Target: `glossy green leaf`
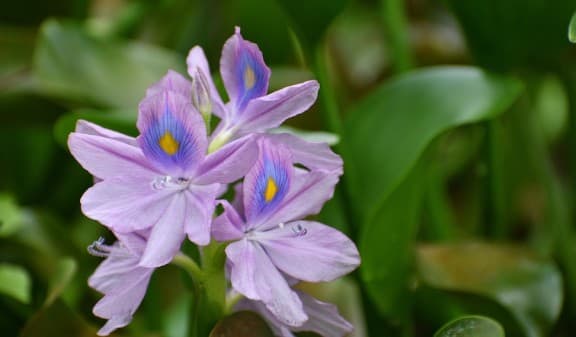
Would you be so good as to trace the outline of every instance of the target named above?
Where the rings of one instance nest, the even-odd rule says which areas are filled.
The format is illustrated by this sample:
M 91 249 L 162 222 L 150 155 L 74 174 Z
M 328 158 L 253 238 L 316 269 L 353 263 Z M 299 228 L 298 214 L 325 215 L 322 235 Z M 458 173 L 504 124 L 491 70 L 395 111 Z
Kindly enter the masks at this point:
M 563 296 L 562 279 L 558 268 L 551 262 L 538 257 L 526 249 L 520 247 L 480 243 L 464 243 L 447 245 L 429 245 L 420 247 L 418 254 L 418 270 L 423 283 L 433 287 L 446 290 L 467 292 L 488 297 L 497 302 L 508 309 L 516 319 L 528 337 L 543 337 L 549 335 L 550 329 L 559 316 L 562 305 Z
M 415 164 L 427 145 L 439 134 L 451 128 L 495 117 L 504 112 L 518 96 L 521 90 L 521 84 L 513 78 L 492 75 L 472 67 L 437 67 L 412 72 L 386 83 L 377 89 L 349 113 L 349 118 L 345 121 L 342 140 L 345 152 L 345 167 L 354 206 L 361 216 L 368 220 L 379 209 L 390 193 L 404 178 Z
M 92 37 L 78 25 L 49 20 L 42 25 L 36 52 L 34 70 L 43 91 L 62 98 L 88 101 L 102 106 L 136 108 L 138 103 L 144 96 L 146 88 L 161 78 L 170 68 L 182 72 L 186 63 L 173 53 L 156 47 L 136 42 L 106 41 Z
M 0 264 L 0 293 L 14 298 L 24 303 L 28 303 L 30 300 L 31 280 L 27 272 L 24 268 L 15 265 L 5 264 Z
M 74 131 L 78 120 L 85 120 L 116 131 L 130 135 L 137 135 L 136 122 L 136 109 L 133 111 L 128 110 L 114 111 L 88 110 L 85 109 L 74 111 L 59 118 L 54 127 L 54 134 L 56 139 L 61 145 L 66 146 L 69 134 Z
M 433 337 L 504 337 L 505 335 L 503 328 L 499 323 L 490 318 L 482 316 L 463 316 L 465 317 L 460 317 L 448 323 L 435 333 Z
M 275 337 L 268 325 L 260 316 L 253 312 L 247 311 L 240 311 L 224 318 L 218 322 L 208 337 Z
M 300 37 L 309 47 L 313 47 L 319 44 L 327 28 L 334 18 L 346 7 L 348 0 L 317 0 L 313 1 L 303 0 L 277 0 L 286 13 L 292 23 L 295 30 Z
M 21 210 L 12 196 L 7 194 L 0 194 L 0 237 L 7 236 L 15 232 L 19 229 L 22 224 L 22 215 Z
M 569 26 L 569 30 L 568 35 L 569 39 L 572 43 L 576 43 L 576 12 L 575 12 L 572 17 Z
M 417 228 L 418 212 L 420 205 L 420 178 L 418 169 L 414 169 L 407 179 L 399 186 L 398 186 L 371 220 L 365 224 L 360 237 L 359 248 L 362 261 L 360 268 L 362 278 L 367 291 L 379 312 L 398 328 L 403 329 L 402 325 L 406 324 L 411 310 L 410 290 L 413 271 L 412 265 Z
M 357 108 L 350 112 L 343 129 L 342 143 L 351 202 L 354 207 L 356 226 L 360 226 L 359 250 L 363 259 L 361 272 L 369 294 L 380 312 L 395 322 L 401 322 L 408 317 L 410 310 L 409 296 L 413 269 L 414 242 L 417 231 L 417 218 L 420 201 L 421 172 L 415 166 L 420 156 L 433 139 L 446 130 L 465 124 L 493 118 L 501 113 L 514 101 L 521 89 L 519 82 L 511 78 L 490 75 L 472 67 L 441 67 L 412 72 L 383 85 L 361 102 Z

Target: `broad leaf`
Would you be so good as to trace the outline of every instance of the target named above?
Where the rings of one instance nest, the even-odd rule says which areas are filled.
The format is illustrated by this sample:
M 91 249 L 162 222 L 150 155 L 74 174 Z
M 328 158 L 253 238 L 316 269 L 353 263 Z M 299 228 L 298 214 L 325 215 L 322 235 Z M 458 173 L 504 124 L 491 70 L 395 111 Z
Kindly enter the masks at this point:
M 550 329 L 559 316 L 562 305 L 563 294 L 562 279 L 559 271 L 553 263 L 538 257 L 526 249 L 520 247 L 480 243 L 462 243 L 447 245 L 429 245 L 420 247 L 418 254 L 418 268 L 421 279 L 426 285 L 445 290 L 467 292 L 488 297 L 508 309 L 516 319 L 526 335 L 532 337 L 541 337 L 549 335 Z
M 136 108 L 138 103 L 144 96 L 146 88 L 160 79 L 171 68 L 182 72 L 185 62 L 172 53 L 157 47 L 136 42 L 104 41 L 91 36 L 78 25 L 66 24 L 50 19 L 41 28 L 35 59 L 34 71 L 40 82 L 43 91 L 61 97 L 88 101 L 101 106 Z
M 345 121 L 342 142 L 345 152 L 345 167 L 354 205 L 359 215 L 367 219 L 376 212 L 390 193 L 406 176 L 426 147 L 440 133 L 457 126 L 493 118 L 505 111 L 520 93 L 521 84 L 514 78 L 491 75 L 472 67 L 437 67 L 412 72 L 386 83 L 377 89 L 349 113 L 349 118 Z
M 31 280 L 27 272 L 24 268 L 15 265 L 5 264 L 0 264 L 0 293 L 14 298 L 24 303 L 28 303 L 30 300 Z
M 19 229 L 22 224 L 22 215 L 21 210 L 12 196 L 7 194 L 0 194 L 0 237 L 7 236 L 15 232 Z
M 505 335 L 503 328 L 499 323 L 487 317 L 481 316 L 465 316 L 456 319 L 448 323 L 435 333 L 434 337 L 504 337 Z
M 415 168 L 418 159 L 432 140 L 445 131 L 461 125 L 494 118 L 506 110 L 519 94 L 521 87 L 519 82 L 511 78 L 490 75 L 472 67 L 439 67 L 409 73 L 383 85 L 361 102 L 357 108 L 350 112 L 344 128 L 342 144 L 349 195 L 355 217 L 353 225 L 360 230 L 359 250 L 363 259 L 361 272 L 369 293 L 379 311 L 392 321 L 401 322 L 409 317 L 410 307 L 409 295 L 413 271 L 414 244 L 417 228 L 421 175 L 419 169 L 426 169 L 426 162 L 419 168 Z

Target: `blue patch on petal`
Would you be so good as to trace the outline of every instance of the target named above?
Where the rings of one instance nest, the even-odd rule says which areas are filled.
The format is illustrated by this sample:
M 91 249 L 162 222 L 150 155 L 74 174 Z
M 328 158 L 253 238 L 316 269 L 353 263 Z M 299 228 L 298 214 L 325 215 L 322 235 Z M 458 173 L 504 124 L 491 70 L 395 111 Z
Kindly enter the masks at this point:
M 163 112 L 153 119 L 142 136 L 143 138 L 142 149 L 146 156 L 168 169 L 178 168 L 185 170 L 192 165 L 192 161 L 196 154 L 196 144 L 194 144 L 194 139 L 180 120 L 174 116 L 167 104 L 166 104 Z
M 238 89 L 238 96 L 236 104 L 238 111 L 243 111 L 249 101 L 255 98 L 260 97 L 266 94 L 268 83 L 268 71 L 266 65 L 260 60 L 248 49 L 243 48 L 239 52 L 238 63 L 236 67 L 236 74 Z
M 257 177 L 254 192 L 256 214 L 261 214 L 276 208 L 276 207 L 284 198 L 288 191 L 289 183 L 289 167 L 285 167 L 279 160 L 275 160 L 265 157 L 263 159 L 263 164 Z

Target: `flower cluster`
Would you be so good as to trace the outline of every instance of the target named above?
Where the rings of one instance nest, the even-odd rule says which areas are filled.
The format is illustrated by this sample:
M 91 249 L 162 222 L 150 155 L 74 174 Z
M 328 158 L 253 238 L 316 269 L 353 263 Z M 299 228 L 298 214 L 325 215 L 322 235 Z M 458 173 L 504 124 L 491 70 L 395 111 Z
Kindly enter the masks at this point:
M 149 88 L 140 104 L 137 125 L 139 136 L 134 138 L 80 120 L 68 141 L 71 152 L 81 165 L 94 176 L 96 183 L 81 197 L 81 207 L 85 215 L 102 223 L 119 239 L 112 246 L 98 240 L 88 248 L 91 253 L 106 258 L 89 280 L 89 285 L 105 295 L 94 307 L 94 314 L 108 320 L 98 333 L 103 336 L 128 324 L 144 296 L 154 269 L 172 262 L 185 239 L 203 247 L 213 240 L 226 242 L 227 272 L 232 290 L 244 296 L 235 309 L 258 311 L 280 336 L 293 336 L 291 331 L 313 330 L 327 337 L 341 337 L 351 330 L 351 325 L 339 316 L 334 306 L 321 302 L 293 288 L 298 281 L 316 282 L 333 280 L 355 269 L 360 263 L 358 252 L 353 242 L 337 230 L 320 223 L 302 219 L 318 212 L 331 196 L 342 172 L 342 160 L 325 144 L 308 142 L 293 135 L 266 133 L 287 119 L 308 109 L 315 101 L 319 87 L 317 81 L 308 81 L 267 94 L 270 72 L 258 47 L 242 38 L 239 28 L 224 45 L 220 65 L 221 76 L 230 101 L 224 104 L 212 80 L 209 66 L 202 49 L 194 46 L 187 58 L 189 79 L 173 71 Z M 230 202 L 221 198 L 234 182 L 235 199 Z M 210 133 L 210 120 L 213 114 L 219 118 L 219 125 Z M 217 204 L 222 205 L 223 212 L 215 217 Z

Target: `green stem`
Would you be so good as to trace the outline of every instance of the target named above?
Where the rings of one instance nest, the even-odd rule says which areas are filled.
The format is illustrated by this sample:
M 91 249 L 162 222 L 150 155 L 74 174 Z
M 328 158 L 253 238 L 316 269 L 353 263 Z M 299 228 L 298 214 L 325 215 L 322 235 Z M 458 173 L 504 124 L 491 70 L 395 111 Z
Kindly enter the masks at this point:
M 568 100 L 569 110 L 568 119 L 568 128 L 567 133 L 569 154 L 568 157 L 570 172 L 572 173 L 569 186 L 572 197 L 576 196 L 576 71 L 570 68 L 568 69 L 564 69 L 561 73 L 563 83 L 566 89 Z M 576 218 L 575 208 L 571 213 L 572 218 Z
M 407 27 L 405 15 L 404 2 L 403 0 L 381 0 L 381 14 L 383 19 L 385 31 L 385 36 L 390 47 L 390 51 L 392 58 L 392 65 L 396 73 L 402 73 L 412 68 L 413 64 L 409 46 L 407 31 Z
M 425 198 L 425 205 L 429 218 L 429 239 L 436 241 L 448 241 L 455 238 L 455 227 L 451 212 L 451 209 L 447 199 L 445 188 L 446 180 L 445 174 L 443 174 L 439 165 L 431 165 L 427 179 L 426 193 Z
M 200 336 L 198 330 L 199 313 L 201 304 L 202 292 L 202 285 L 204 278 L 204 273 L 193 259 L 181 253 L 179 253 L 173 258 L 172 263 L 186 271 L 192 279 L 193 289 L 193 294 L 194 302 L 192 306 L 191 313 L 190 328 L 189 326 L 190 337 L 196 337 Z
M 574 232 L 571 226 L 573 220 L 571 211 L 566 201 L 568 196 L 563 189 L 561 180 L 557 175 L 549 155 L 545 136 L 540 124 L 534 113 L 532 113 L 530 123 L 532 144 L 530 144 L 536 159 L 538 174 L 541 178 L 544 186 L 547 198 L 547 211 L 548 219 L 547 224 L 551 226 L 554 243 L 555 254 L 564 270 L 566 290 L 566 303 L 570 307 L 570 314 L 574 317 L 576 305 L 576 250 L 573 245 Z M 534 90 L 531 91 L 531 96 L 534 96 Z
M 341 135 L 342 124 L 338 104 L 335 88 L 329 74 L 329 66 L 324 53 L 324 48 L 319 45 L 314 56 L 314 71 L 318 79 L 320 86 L 319 97 L 321 105 L 321 110 L 325 126 L 327 127 L 328 131 Z
M 503 169 L 503 151 L 500 134 L 500 120 L 496 119 L 487 122 L 485 126 L 486 132 L 486 146 L 485 157 L 487 169 L 486 176 L 487 181 L 485 191 L 486 200 L 485 219 L 485 226 L 488 236 L 494 239 L 505 239 L 509 232 L 506 208 L 506 201 L 504 188 Z
M 203 278 L 203 272 L 194 260 L 187 256 L 181 253 L 179 253 L 173 258 L 172 263 L 173 264 L 180 267 L 186 271 L 194 281 L 201 281 Z

